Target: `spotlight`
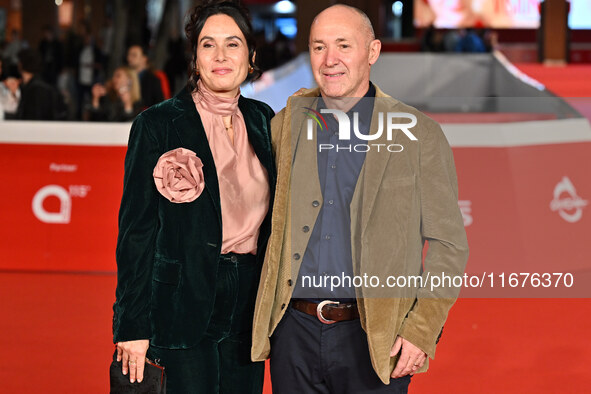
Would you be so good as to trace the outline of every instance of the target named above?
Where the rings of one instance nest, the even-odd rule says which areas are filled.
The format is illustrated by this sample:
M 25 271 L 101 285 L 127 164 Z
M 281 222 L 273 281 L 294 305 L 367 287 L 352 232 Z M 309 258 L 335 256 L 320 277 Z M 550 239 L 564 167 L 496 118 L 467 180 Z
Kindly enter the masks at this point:
M 274 6 L 274 8 L 275 12 L 283 14 L 287 14 L 292 13 L 295 11 L 295 4 L 288 0 L 284 0 L 277 2 Z

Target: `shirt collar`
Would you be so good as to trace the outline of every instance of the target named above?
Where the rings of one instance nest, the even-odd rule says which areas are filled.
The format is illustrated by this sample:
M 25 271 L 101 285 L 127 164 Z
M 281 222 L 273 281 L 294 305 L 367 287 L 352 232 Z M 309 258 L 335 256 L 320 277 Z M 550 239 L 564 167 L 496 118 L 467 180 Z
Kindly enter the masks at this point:
M 359 119 L 360 125 L 364 125 L 367 127 L 362 127 L 360 131 L 363 134 L 369 134 L 369 126 L 371 121 L 376 93 L 376 89 L 373 83 L 370 80 L 368 90 L 364 96 L 345 114 L 352 120 L 355 112 L 359 113 Z M 321 95 L 319 93 L 319 98 L 317 106 L 317 110 L 323 109 L 327 108 Z M 327 118 L 327 122 L 331 122 L 335 119 L 332 117 Z

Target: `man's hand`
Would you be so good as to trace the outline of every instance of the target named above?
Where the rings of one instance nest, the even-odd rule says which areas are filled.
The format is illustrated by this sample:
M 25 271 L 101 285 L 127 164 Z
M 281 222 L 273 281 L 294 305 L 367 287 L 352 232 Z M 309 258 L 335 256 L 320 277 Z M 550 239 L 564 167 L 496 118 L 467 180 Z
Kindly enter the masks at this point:
M 137 378 L 139 384 L 143 379 L 144 368 L 146 355 L 149 345 L 149 340 L 136 340 L 132 341 L 122 342 L 117 343 L 117 361 L 122 361 L 122 372 L 125 376 L 129 370 L 130 383 L 134 383 Z
M 401 352 L 400 357 L 391 375 L 391 378 L 398 378 L 409 374 L 412 376 L 417 370 L 423 366 L 427 358 L 426 353 L 402 337 L 398 336 L 390 352 L 390 357 L 394 357 L 399 352 Z

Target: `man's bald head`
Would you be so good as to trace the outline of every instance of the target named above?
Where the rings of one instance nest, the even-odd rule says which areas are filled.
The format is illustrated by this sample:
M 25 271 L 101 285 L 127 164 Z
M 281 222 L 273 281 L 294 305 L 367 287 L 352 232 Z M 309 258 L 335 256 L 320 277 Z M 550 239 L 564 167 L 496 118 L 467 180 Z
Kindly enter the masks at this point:
M 320 88 L 323 97 L 363 97 L 369 88 L 370 68 L 378 59 L 381 47 L 380 41 L 374 38 L 374 31 L 368 18 L 363 12 L 356 8 L 345 5 L 335 5 L 324 10 L 316 16 L 311 26 L 309 40 L 310 60 L 315 80 Z
M 363 31 L 366 36 L 366 41 L 368 44 L 375 39 L 375 33 L 369 17 L 361 10 L 355 7 L 343 4 L 337 4 L 327 8 L 318 14 L 314 19 L 311 26 L 312 29 L 316 23 L 322 23 L 322 18 L 332 18 L 336 16 L 343 16 L 347 14 L 352 17 L 355 22 L 359 23 L 360 31 Z

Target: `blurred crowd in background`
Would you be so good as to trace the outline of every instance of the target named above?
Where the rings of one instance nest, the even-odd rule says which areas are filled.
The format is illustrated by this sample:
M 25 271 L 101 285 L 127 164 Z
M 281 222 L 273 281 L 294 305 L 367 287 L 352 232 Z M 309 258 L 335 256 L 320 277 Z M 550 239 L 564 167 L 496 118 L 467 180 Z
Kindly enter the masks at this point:
M 421 41 L 421 51 L 426 52 L 468 53 L 479 53 L 490 52 L 495 49 L 498 43 L 497 34 L 489 29 L 474 29 L 470 28 L 445 30 L 437 29 L 431 25 L 424 30 Z
M 109 67 L 113 30 L 110 20 L 96 38 L 87 24 L 82 23 L 78 33 L 70 29 L 59 37 L 51 26 L 43 27 L 43 38 L 34 46 L 21 38 L 17 30 L 12 31 L 11 38 L 0 47 L 0 118 L 9 119 L 36 120 L 130 121 L 141 111 L 177 93 L 186 84 L 189 56 L 184 38 L 178 35 L 169 40 L 163 69 L 154 69 L 150 62 L 150 32 L 146 30 L 144 42 L 132 43 L 127 46 L 125 58 L 114 64 L 121 64 L 110 72 Z M 421 41 L 421 51 L 432 52 L 479 53 L 492 51 L 496 44 L 496 35 L 488 29 L 462 29 L 438 30 L 431 26 L 424 30 Z M 279 32 L 273 42 L 266 42 L 264 33 L 257 36 L 257 64 L 264 71 L 280 66 L 294 57 L 293 42 Z
M 0 119 L 49 120 L 129 121 L 140 111 L 177 93 L 186 84 L 189 58 L 183 32 L 183 20 L 188 10 L 201 0 L 0 0 Z M 371 20 L 377 37 L 383 41 L 382 52 L 482 53 L 498 50 L 514 63 L 545 62 L 560 64 L 591 61 L 590 0 L 570 0 L 564 4 L 565 12 L 547 11 L 559 19 L 548 25 L 544 20 L 545 1 L 497 0 L 305 0 L 240 0 L 249 8 L 257 43 L 256 63 L 263 72 L 281 66 L 308 49 L 307 34 L 309 27 L 318 11 L 336 2 L 342 1 L 363 9 Z
M 19 31 L 13 30 L 8 40 L 0 45 L 0 119 L 25 120 L 130 121 L 141 111 L 176 94 L 187 82 L 188 62 L 190 58 L 184 38 L 177 34 L 169 39 L 163 69 L 155 69 L 151 63 L 150 31 L 146 28 L 141 42 L 127 43 L 124 59 L 114 62 L 110 59 L 114 31 L 112 23 L 109 19 L 98 34 L 93 34 L 89 24 L 82 22 L 77 32 L 71 29 L 58 35 L 52 26 L 44 26 L 43 37 L 38 43 L 29 43 L 22 39 Z M 293 43 L 285 36 L 279 33 L 272 42 L 267 42 L 263 33 L 257 35 L 257 63 L 263 71 L 282 65 L 294 57 Z

